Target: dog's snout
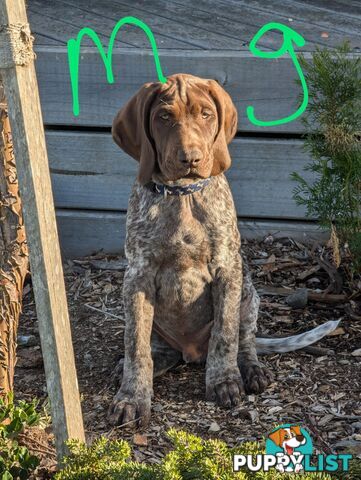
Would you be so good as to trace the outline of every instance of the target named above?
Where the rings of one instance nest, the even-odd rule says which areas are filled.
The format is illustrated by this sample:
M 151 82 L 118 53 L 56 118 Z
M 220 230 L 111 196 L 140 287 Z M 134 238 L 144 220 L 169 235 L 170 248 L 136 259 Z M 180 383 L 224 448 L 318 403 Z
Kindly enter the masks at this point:
M 301 443 L 302 442 L 303 442 L 305 438 L 302 434 L 300 435 L 296 435 L 296 437 L 297 441 Z
M 196 166 L 202 159 L 202 153 L 199 149 L 195 148 L 190 148 L 192 149 L 180 149 L 178 152 L 178 159 L 181 163 L 186 164 L 192 166 Z

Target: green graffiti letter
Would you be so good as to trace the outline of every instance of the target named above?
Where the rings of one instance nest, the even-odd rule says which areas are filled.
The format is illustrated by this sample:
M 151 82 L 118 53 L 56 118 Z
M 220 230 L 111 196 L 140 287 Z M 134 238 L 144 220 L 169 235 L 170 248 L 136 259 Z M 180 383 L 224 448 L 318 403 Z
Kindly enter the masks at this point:
M 76 39 L 71 39 L 67 42 L 69 67 L 71 84 L 73 99 L 73 115 L 79 116 L 79 87 L 78 83 L 80 48 L 82 39 L 86 34 L 92 39 L 100 54 L 106 69 L 107 82 L 111 84 L 115 82 L 112 67 L 112 53 L 116 36 L 120 28 L 126 24 L 132 24 L 137 26 L 143 30 L 147 36 L 152 48 L 158 79 L 162 83 L 166 83 L 167 79 L 162 72 L 156 42 L 153 33 L 147 25 L 135 17 L 129 16 L 123 18 L 118 21 L 113 30 L 109 41 L 107 54 L 105 52 L 103 46 L 96 32 L 92 29 L 86 27 L 79 31 Z
M 254 114 L 254 106 L 247 106 L 247 115 L 250 122 L 257 126 L 271 126 L 278 125 L 290 122 L 294 120 L 303 113 L 307 106 L 308 102 L 308 88 L 301 68 L 293 47 L 293 42 L 299 47 L 305 46 L 305 41 L 303 37 L 292 29 L 280 23 L 268 23 L 259 30 L 250 43 L 250 50 L 253 55 L 263 58 L 278 58 L 288 52 L 294 64 L 300 80 L 303 90 L 303 99 L 302 103 L 296 112 L 289 116 L 278 120 L 270 121 L 262 121 L 257 119 Z M 266 52 L 259 50 L 256 45 L 262 36 L 267 32 L 273 29 L 280 30 L 283 34 L 283 43 L 280 49 L 276 51 Z

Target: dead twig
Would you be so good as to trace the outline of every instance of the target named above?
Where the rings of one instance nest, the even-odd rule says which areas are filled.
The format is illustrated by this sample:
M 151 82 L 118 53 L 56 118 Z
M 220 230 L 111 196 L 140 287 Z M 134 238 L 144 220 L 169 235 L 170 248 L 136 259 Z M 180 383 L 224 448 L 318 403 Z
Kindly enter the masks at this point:
M 344 302 L 348 300 L 347 295 L 343 294 L 338 294 L 318 293 L 308 289 L 308 299 L 313 301 L 330 304 Z M 281 287 L 266 286 L 258 289 L 258 293 L 262 295 L 279 296 L 288 296 L 296 292 L 296 289 Z
M 124 318 L 121 317 L 113 314 L 109 312 L 105 311 L 102 310 L 92 306 L 88 304 L 84 304 L 85 306 L 86 307 L 99 313 L 101 313 L 110 317 L 120 320 L 124 323 Z
M 327 293 L 331 293 L 340 294 L 343 288 L 343 281 L 342 277 L 335 267 L 321 256 L 322 257 L 314 257 L 319 264 L 326 272 L 330 278 L 330 284 L 327 289 Z

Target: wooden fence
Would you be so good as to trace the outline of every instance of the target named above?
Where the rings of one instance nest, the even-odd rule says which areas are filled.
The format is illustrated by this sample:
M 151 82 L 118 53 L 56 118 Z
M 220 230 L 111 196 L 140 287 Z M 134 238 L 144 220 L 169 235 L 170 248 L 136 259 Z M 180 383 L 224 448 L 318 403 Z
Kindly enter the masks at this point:
M 257 127 L 248 121 L 246 111 L 247 105 L 254 105 L 256 117 L 263 120 L 279 119 L 297 110 L 300 89 L 295 81 L 297 76 L 294 66 L 288 56 L 271 60 L 253 57 L 242 37 L 250 39 L 262 25 L 275 19 L 287 23 L 307 39 L 306 58 L 316 46 L 334 46 L 347 37 L 356 50 L 361 38 L 356 19 L 350 15 L 350 8 L 335 0 L 326 9 L 321 2 L 301 6 L 297 1 L 239 2 L 228 1 L 212 2 L 201 1 L 193 13 L 193 2 L 186 0 L 174 2 L 156 1 L 158 12 L 149 9 L 150 2 L 123 2 L 72 0 L 48 3 L 43 0 L 29 0 L 29 18 L 38 40 L 36 66 L 42 106 L 62 250 L 65 256 L 71 257 L 88 254 L 100 249 L 113 253 L 121 251 L 124 241 L 127 200 L 136 170 L 136 162 L 119 150 L 111 139 L 110 126 L 117 111 L 142 84 L 157 78 L 152 53 L 147 47 L 144 35 L 130 28 L 119 38 L 113 53 L 114 85 L 107 84 L 104 65 L 96 48 L 86 38 L 82 47 L 79 73 L 80 115 L 73 117 L 66 42 L 85 26 L 95 27 L 105 46 L 116 20 L 127 14 L 134 14 L 148 23 L 153 30 L 160 45 L 160 57 L 164 74 L 183 72 L 218 80 L 231 95 L 239 114 L 238 134 L 230 146 L 233 164 L 227 175 L 232 187 L 243 237 L 257 237 L 276 232 L 309 240 L 320 235 L 316 223 L 306 218 L 304 209 L 296 205 L 292 197 L 293 183 L 289 176 L 294 171 L 301 172 L 310 159 L 303 149 L 301 137 L 304 128 L 299 120 L 273 127 Z M 265 48 L 275 49 L 283 39 L 271 34 L 266 40 Z M 190 20 L 186 24 L 175 15 L 182 12 Z M 238 11 L 238 21 L 231 21 Z M 215 23 L 213 11 L 218 15 Z

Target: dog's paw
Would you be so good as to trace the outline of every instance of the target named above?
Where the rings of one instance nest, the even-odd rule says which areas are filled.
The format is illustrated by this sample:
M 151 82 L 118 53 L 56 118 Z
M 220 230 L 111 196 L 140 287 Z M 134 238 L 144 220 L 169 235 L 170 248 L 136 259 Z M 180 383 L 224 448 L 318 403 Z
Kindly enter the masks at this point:
M 151 411 L 151 395 L 135 396 L 125 395 L 120 389 L 114 397 L 113 401 L 110 406 L 108 412 L 108 421 L 113 425 L 119 425 L 126 424 L 131 422 L 138 423 L 139 426 L 143 427 L 147 427 L 150 421 Z
M 220 406 L 228 408 L 239 405 L 241 401 L 244 390 L 243 383 L 241 377 L 236 378 L 226 379 L 219 382 L 209 383 L 206 390 L 206 396 L 207 400 L 216 402 Z
M 273 380 L 273 375 L 271 371 L 260 365 L 254 365 L 249 365 L 241 367 L 241 371 L 244 384 L 245 390 L 247 394 L 253 393 L 258 394 L 263 392 Z

